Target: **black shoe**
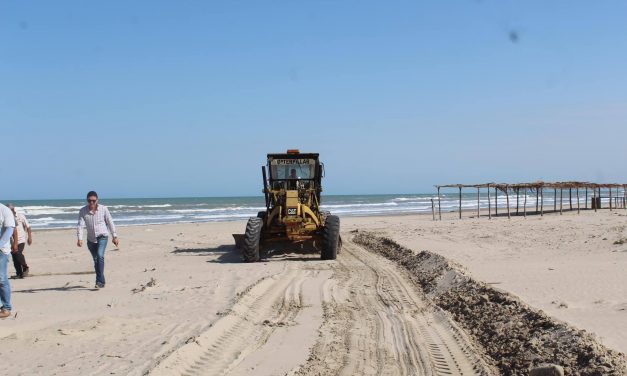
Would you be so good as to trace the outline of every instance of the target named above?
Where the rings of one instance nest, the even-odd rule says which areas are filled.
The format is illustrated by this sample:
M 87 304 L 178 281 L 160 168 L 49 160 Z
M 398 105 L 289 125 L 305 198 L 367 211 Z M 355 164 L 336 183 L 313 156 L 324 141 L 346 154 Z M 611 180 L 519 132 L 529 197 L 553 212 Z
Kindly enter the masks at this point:
M 95 288 L 100 289 L 105 287 L 105 284 L 101 283 L 96 283 Z
M 11 276 L 10 279 L 22 279 L 25 277 L 22 275 L 13 275 L 15 276 Z

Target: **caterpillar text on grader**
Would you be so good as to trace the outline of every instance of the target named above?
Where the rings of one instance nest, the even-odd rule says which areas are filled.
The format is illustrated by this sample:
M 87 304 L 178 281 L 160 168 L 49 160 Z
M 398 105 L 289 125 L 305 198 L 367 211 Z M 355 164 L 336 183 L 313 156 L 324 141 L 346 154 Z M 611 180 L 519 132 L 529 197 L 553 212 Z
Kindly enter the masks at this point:
M 245 234 L 234 234 L 236 245 L 242 250 L 244 261 L 253 262 L 260 260 L 260 244 L 278 241 L 290 241 L 296 243 L 310 241 L 321 251 L 321 259 L 328 260 L 336 259 L 337 252 L 341 249 L 340 226 L 339 217 L 320 210 L 322 188 L 321 183 L 324 172 L 324 166 L 319 160 L 319 153 L 301 153 L 297 150 L 288 150 L 287 153 L 267 154 L 267 166 L 262 166 L 263 186 L 266 210 L 259 212 L 257 216 L 249 219 L 246 226 Z

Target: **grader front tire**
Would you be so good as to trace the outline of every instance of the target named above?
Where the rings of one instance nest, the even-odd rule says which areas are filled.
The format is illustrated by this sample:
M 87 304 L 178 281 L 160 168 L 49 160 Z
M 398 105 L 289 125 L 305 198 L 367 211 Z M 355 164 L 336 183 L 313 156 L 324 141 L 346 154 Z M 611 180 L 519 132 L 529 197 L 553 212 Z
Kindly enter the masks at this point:
M 260 240 L 263 223 L 263 219 L 254 217 L 256 218 L 249 218 L 246 228 L 243 245 L 243 255 L 244 261 L 249 262 L 254 262 L 259 261 L 260 257 Z
M 326 260 L 336 260 L 338 250 L 341 245 L 340 240 L 340 218 L 334 215 L 328 215 L 325 222 L 325 225 L 323 229 L 323 248 L 321 254 L 321 259 Z

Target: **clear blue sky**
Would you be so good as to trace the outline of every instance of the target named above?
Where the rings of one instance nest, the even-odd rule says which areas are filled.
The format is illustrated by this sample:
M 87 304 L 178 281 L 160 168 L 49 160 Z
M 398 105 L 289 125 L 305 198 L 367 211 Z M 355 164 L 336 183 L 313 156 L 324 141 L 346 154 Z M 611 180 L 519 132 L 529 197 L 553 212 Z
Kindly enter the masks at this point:
M 3 155 L 1 199 L 79 198 L 92 188 L 107 197 L 220 196 L 261 194 L 260 167 L 267 153 L 293 148 L 320 153 L 327 169 L 327 194 L 431 192 L 433 184 L 458 182 L 556 180 L 627 181 L 627 2 L 619 1 L 206 1 L 4 1 L 0 1 L 0 124 Z

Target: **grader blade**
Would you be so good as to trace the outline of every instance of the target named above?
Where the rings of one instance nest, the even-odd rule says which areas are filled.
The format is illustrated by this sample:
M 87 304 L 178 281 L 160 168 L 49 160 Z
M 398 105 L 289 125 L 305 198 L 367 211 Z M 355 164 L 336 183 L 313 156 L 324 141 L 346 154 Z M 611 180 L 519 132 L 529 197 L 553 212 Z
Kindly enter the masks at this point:
M 243 244 L 245 235 L 243 234 L 232 234 L 232 235 L 234 239 L 236 248 L 241 249 L 243 248 Z

